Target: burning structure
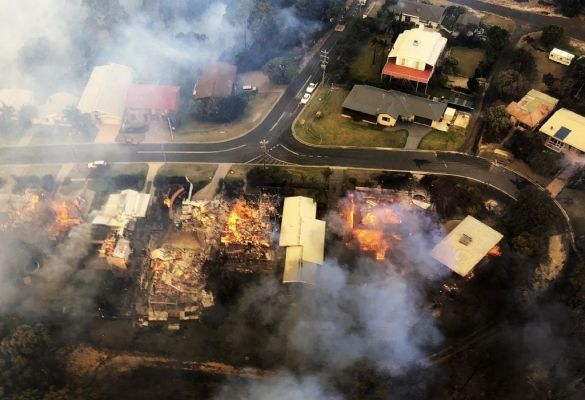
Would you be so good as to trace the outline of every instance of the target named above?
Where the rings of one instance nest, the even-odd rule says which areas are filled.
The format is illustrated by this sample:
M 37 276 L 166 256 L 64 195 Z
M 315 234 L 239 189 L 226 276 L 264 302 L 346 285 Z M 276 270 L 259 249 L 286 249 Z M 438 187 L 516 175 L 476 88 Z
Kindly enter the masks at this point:
M 12 196 L 8 199 L 9 205 L 7 209 L 5 220 L 0 225 L 0 230 L 6 231 L 35 226 L 40 226 L 51 240 L 55 240 L 70 230 L 73 226 L 81 224 L 83 221 L 82 214 L 84 213 L 85 201 L 80 197 L 68 199 L 53 200 L 43 191 L 39 189 L 26 189 L 22 195 L 16 195 Z
M 435 259 L 456 273 L 461 276 L 468 276 L 476 265 L 487 255 L 500 255 L 498 244 L 503 237 L 503 235 L 490 227 L 471 216 L 468 216 L 456 227 L 440 242 L 432 249 L 431 254 Z
M 298 196 L 285 198 L 279 245 L 286 248 L 283 283 L 289 283 L 296 282 L 312 284 L 316 283 L 317 267 L 323 264 L 324 258 L 325 222 L 315 219 L 317 206 L 314 199 Z
M 395 209 L 401 199 L 395 194 L 385 190 L 379 190 L 377 191 L 364 191 L 350 192 L 346 198 L 342 213 L 349 233 L 353 239 L 357 241 L 362 251 L 372 253 L 375 255 L 376 260 L 382 260 L 386 258 L 392 242 L 401 240 L 401 237 L 397 231 L 396 227 L 402 223 L 402 218 Z
M 92 224 L 97 225 L 102 225 L 107 226 L 117 231 L 119 235 L 123 235 L 125 229 L 133 224 L 139 218 L 145 218 L 151 198 L 150 194 L 140 193 L 133 190 L 123 190 L 122 192 L 110 195 L 101 210 L 93 217 Z

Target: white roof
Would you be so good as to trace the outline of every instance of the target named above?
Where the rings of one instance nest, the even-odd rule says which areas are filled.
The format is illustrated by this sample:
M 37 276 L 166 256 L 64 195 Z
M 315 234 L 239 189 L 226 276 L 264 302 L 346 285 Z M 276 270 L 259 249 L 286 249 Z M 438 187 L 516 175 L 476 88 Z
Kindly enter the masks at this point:
M 281 247 L 286 247 L 285 269 L 283 278 L 283 282 L 292 282 L 315 283 L 317 265 L 323 264 L 326 221 L 316 220 L 316 204 L 313 199 L 299 196 L 285 198 L 279 243 Z
M 390 52 L 388 57 L 396 57 L 398 61 L 402 58 L 423 62 L 431 66 L 435 66 L 447 43 L 447 39 L 434 30 L 417 28 L 405 31 L 399 35 Z
M 540 128 L 540 132 L 561 141 L 566 144 L 581 151 L 585 151 L 585 117 L 564 108 L 561 108 L 554 113 Z
M 124 113 L 127 94 L 129 88 L 133 81 L 133 70 L 129 67 L 117 64 L 110 64 L 102 66 L 96 66 L 92 72 L 78 104 L 78 109 L 83 113 L 95 113 L 122 118 Z
M 431 254 L 434 258 L 461 276 L 466 276 L 488 253 L 504 237 L 500 233 L 471 216 L 468 216 L 456 227 L 440 242 L 432 249 Z
M 64 116 L 64 112 L 68 107 L 75 106 L 78 102 L 79 98 L 72 94 L 65 92 L 58 92 L 48 97 L 45 103 L 39 107 L 37 116 L 34 120 L 35 123 L 57 123 L 65 120 Z
M 4 105 L 11 107 L 18 111 L 24 106 L 32 104 L 33 98 L 33 93 L 30 91 L 22 89 L 10 88 L 5 89 L 0 89 L 0 107 Z
M 573 54 L 568 52 L 557 48 L 553 48 L 550 53 L 551 55 L 555 55 L 566 58 L 571 59 L 572 59 L 576 56 Z
M 117 194 L 111 194 L 102 208 L 92 221 L 93 224 L 122 228 L 132 219 L 141 218 L 145 217 L 150 201 L 151 194 L 142 193 L 132 190 L 125 190 Z
M 117 242 L 112 254 L 113 257 L 123 259 L 127 261 L 129 258 L 131 251 L 130 244 L 129 240 L 122 238 L 117 241 Z

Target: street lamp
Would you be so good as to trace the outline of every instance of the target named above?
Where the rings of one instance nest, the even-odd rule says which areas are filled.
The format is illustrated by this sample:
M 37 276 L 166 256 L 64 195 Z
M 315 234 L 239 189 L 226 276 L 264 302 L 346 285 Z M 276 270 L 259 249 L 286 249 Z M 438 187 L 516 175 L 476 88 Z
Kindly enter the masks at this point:
M 269 141 L 265 139 L 261 139 L 259 143 L 264 156 L 263 159 L 263 164 L 265 170 L 266 168 L 266 164 L 267 146 L 269 142 Z

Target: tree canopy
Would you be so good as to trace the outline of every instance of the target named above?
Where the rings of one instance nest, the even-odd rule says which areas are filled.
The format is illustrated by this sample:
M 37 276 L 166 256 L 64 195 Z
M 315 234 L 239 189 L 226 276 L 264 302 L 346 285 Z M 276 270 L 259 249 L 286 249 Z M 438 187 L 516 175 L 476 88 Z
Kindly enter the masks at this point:
M 548 25 L 543 28 L 542 33 L 540 40 L 543 45 L 549 48 L 555 47 L 560 44 L 564 41 L 565 37 L 564 29 L 557 25 Z
M 506 136 L 511 126 L 510 118 L 504 105 L 490 107 L 485 111 L 484 118 L 486 125 L 486 129 L 483 136 L 488 142 L 499 142 Z
M 512 69 L 508 69 L 499 74 L 496 78 L 494 83 L 496 91 L 502 98 L 507 99 L 518 97 L 521 97 L 526 91 L 528 87 L 528 83 L 525 77 L 519 72 Z

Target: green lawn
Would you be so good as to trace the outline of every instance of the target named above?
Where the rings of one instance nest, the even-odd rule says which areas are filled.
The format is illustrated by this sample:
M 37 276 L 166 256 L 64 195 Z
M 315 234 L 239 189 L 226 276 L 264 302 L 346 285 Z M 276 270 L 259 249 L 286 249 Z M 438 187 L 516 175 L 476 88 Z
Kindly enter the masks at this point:
M 355 80 L 365 81 L 370 80 L 380 79 L 382 67 L 387 55 L 387 49 L 376 48 L 376 58 L 373 64 L 374 49 L 369 40 L 366 41 L 361 43 L 357 54 L 350 64 L 350 73 Z
M 341 106 L 349 91 L 338 89 L 328 92 L 328 88 L 320 88 L 313 96 L 312 100 L 305 108 L 298 119 L 295 128 L 296 135 L 302 140 L 312 144 L 320 145 L 343 146 L 373 147 L 404 148 L 409 133 L 403 129 L 397 129 L 387 128 L 383 130 L 375 126 L 356 122 L 341 116 Z M 318 111 L 324 115 L 320 118 L 315 117 Z
M 474 75 L 476 69 L 480 63 L 485 57 L 484 51 L 478 48 L 453 47 L 450 51 L 450 56 L 453 57 L 459 61 L 458 68 L 459 74 L 465 77 L 470 78 Z
M 419 144 L 418 148 L 422 150 L 439 150 L 454 151 L 459 150 L 464 143 L 467 137 L 465 129 L 455 127 L 451 127 L 448 132 L 444 132 L 433 129 L 425 135 Z
M 148 164 L 144 163 L 132 163 L 130 164 L 110 164 L 109 169 L 109 173 L 111 176 L 126 175 L 143 175 L 145 178 L 148 171 Z
M 193 119 L 187 120 L 175 133 L 175 141 L 198 142 L 213 142 L 231 139 L 239 136 L 254 128 L 262 119 L 279 98 L 281 92 L 275 91 L 276 92 L 259 93 L 251 97 L 242 116 L 236 120 L 230 123 L 218 123 L 204 122 Z
M 217 168 L 217 164 L 166 164 L 160 168 L 157 174 L 157 177 L 165 177 L 186 176 L 193 182 L 207 180 L 214 175 Z

